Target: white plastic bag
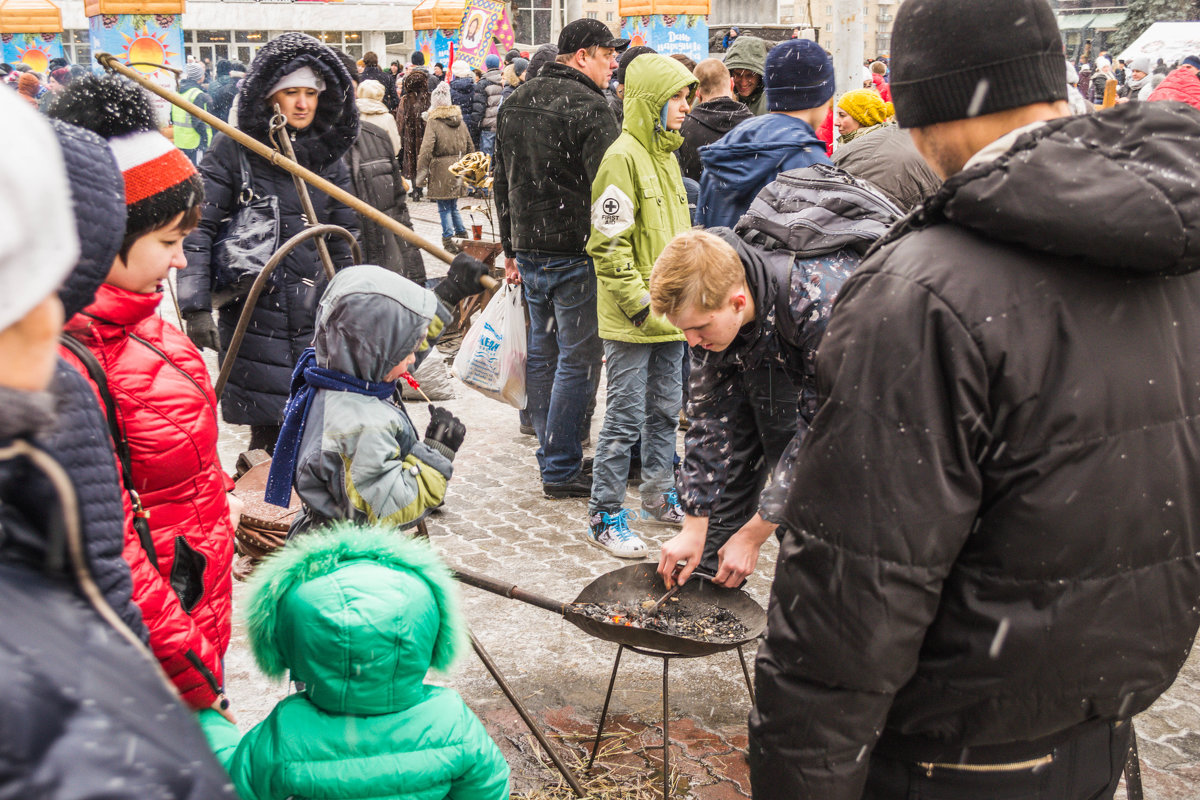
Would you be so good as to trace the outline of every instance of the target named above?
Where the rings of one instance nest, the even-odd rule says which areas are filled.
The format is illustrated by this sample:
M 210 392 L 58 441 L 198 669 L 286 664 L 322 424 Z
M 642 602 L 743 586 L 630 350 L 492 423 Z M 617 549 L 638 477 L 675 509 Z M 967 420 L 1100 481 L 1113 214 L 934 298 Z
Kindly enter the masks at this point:
M 526 404 L 527 331 L 521 289 L 506 282 L 469 329 L 454 360 L 453 369 L 456 376 L 468 386 L 492 398 L 509 404 L 518 409 L 523 409 Z

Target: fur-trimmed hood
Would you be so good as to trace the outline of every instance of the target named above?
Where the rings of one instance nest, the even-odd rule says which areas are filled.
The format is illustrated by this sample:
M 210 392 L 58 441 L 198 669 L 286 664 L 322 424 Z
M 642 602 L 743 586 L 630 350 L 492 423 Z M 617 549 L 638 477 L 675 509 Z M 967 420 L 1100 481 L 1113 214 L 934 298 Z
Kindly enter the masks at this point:
M 265 105 L 269 90 L 284 76 L 302 67 L 309 66 L 322 77 L 326 86 L 318 98 L 316 118 L 310 126 L 296 134 L 293 143 L 299 163 L 318 172 L 334 163 L 348 151 L 357 137 L 359 122 L 356 100 L 351 77 L 342 62 L 331 49 L 314 38 L 303 33 L 289 32 L 271 40 L 259 51 L 250 67 L 238 93 L 238 123 L 241 130 L 256 139 L 269 145 L 269 123 L 273 112 Z
M 450 105 L 429 109 L 423 116 L 429 121 L 436 120 L 440 120 L 451 127 L 456 127 L 463 122 L 462 110 L 457 105 Z
M 298 537 L 262 564 L 252 579 L 251 596 L 245 615 L 252 652 L 264 674 L 279 679 L 289 670 L 293 679 L 304 682 L 310 702 L 330 713 L 372 715 L 395 712 L 410 707 L 424 696 L 423 679 L 430 668 L 445 672 L 463 646 L 466 628 L 460 617 L 454 580 L 427 542 L 409 538 L 393 528 L 340 523 L 323 530 Z

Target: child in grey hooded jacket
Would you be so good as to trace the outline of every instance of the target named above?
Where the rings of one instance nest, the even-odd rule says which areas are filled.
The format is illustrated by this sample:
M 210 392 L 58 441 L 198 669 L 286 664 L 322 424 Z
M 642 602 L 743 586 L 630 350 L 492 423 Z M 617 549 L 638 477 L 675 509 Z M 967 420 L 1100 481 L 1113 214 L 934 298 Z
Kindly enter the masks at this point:
M 304 505 L 291 527 L 290 537 L 339 519 L 406 527 L 417 523 L 433 508 L 442 504 L 452 471 L 452 460 L 465 435 L 465 426 L 443 408 L 434 408 L 423 440 L 397 397 L 395 384 L 427 355 L 451 316 L 435 294 L 382 267 L 366 265 L 344 269 L 331 281 L 318 309 L 314 343 L 297 364 L 292 380 L 292 389 L 267 488 L 267 501 L 285 504 L 293 484 Z

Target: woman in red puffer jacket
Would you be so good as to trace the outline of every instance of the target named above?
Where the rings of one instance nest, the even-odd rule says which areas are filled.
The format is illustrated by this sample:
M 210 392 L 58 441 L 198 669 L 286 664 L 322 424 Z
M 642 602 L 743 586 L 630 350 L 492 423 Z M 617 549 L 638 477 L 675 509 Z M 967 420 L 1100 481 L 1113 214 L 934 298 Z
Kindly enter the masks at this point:
M 133 576 L 133 599 L 142 611 L 155 655 L 187 704 L 195 710 L 213 708 L 231 718 L 224 695 L 222 660 L 230 640 L 231 578 L 234 536 L 228 492 L 233 485 L 219 465 L 216 402 L 201 354 L 183 333 L 156 315 L 169 269 L 186 267 L 182 240 L 199 220 L 204 187 L 193 165 L 154 128 L 152 111 L 138 87 L 114 79 L 86 77 L 62 93 L 55 115 L 105 136 L 124 177 L 127 218 L 123 244 L 93 302 L 67 322 L 64 332 L 87 348 L 83 359 L 64 348 L 63 355 L 89 376 L 84 360 L 96 362 L 111 397 L 120 435 L 129 445 L 131 485 L 148 515 L 149 542 L 143 540 L 128 514 L 123 548 Z
M 222 659 L 230 640 L 231 570 L 234 536 L 226 494 L 233 484 L 220 467 L 216 449 L 218 433 L 215 400 L 203 359 L 187 337 L 155 314 L 162 294 L 141 294 L 105 284 L 97 291 L 95 301 L 66 324 L 65 332 L 83 343 L 96 357 L 104 372 L 130 452 L 134 485 L 147 512 L 157 569 L 134 531 L 126 536 L 124 553 L 133 573 L 133 596 L 149 628 L 151 647 L 189 706 L 198 709 L 212 706 L 223 692 Z

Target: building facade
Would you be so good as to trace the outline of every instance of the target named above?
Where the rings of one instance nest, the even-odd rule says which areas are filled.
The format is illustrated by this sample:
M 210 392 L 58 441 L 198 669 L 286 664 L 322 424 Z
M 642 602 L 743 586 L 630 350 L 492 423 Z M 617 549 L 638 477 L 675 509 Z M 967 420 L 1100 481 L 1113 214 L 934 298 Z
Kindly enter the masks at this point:
M 817 41 L 827 49 L 833 49 L 837 23 L 834 3 L 829 0 L 787 0 L 780 3 L 780 23 L 792 25 L 801 29 L 803 35 Z M 864 56 L 869 58 L 890 56 L 892 28 L 896 12 L 901 0 L 864 0 L 862 8 Z
M 188 0 L 182 19 L 185 53 L 215 65 L 219 59 L 228 58 L 248 63 L 263 44 L 284 32 L 302 31 L 358 59 L 368 50 L 378 53 L 381 61 L 402 60 L 414 49 L 415 36 L 412 30 L 412 10 L 420 0 L 346 0 L 342 2 L 292 2 L 288 0 Z M 87 18 L 84 13 L 83 0 L 55 0 L 62 10 L 64 50 L 73 63 L 88 64 L 91 59 Z

